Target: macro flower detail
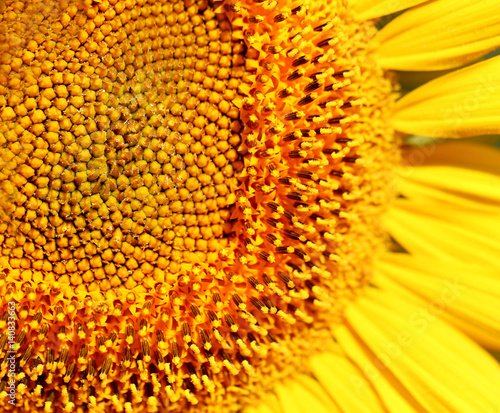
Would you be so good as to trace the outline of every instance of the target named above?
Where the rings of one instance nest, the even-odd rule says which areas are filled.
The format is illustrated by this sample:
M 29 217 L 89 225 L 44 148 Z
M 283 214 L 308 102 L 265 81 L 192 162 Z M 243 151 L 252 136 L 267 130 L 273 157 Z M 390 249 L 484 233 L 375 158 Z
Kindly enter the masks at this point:
M 499 133 L 500 58 L 474 62 L 500 45 L 497 2 L 390 1 L 162 0 L 6 0 L 0 4 L 0 295 L 0 404 L 2 411 L 85 412 L 424 412 L 495 411 L 500 366 L 476 342 L 492 350 L 500 349 L 499 302 L 497 226 L 500 207 L 500 155 L 494 149 L 470 143 L 434 143 L 413 147 L 403 134 L 445 139 Z M 455 70 L 409 92 L 399 86 L 394 70 Z M 407 9 L 382 28 L 377 18 Z M 463 23 L 466 15 L 475 17 L 470 25 Z

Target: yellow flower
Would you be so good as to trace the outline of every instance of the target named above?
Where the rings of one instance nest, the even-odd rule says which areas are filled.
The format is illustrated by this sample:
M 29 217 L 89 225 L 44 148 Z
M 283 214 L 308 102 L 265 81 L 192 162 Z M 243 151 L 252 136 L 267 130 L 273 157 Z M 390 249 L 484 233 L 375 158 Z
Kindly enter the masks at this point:
M 404 134 L 436 138 L 458 138 L 499 134 L 500 57 L 475 62 L 500 45 L 498 1 L 433 0 L 226 1 L 184 0 L 6 0 L 0 3 L 0 297 L 0 404 L 2 411 L 23 412 L 344 412 L 499 412 L 500 366 L 482 347 L 500 350 L 500 280 L 499 276 L 500 152 L 481 144 L 435 141 L 423 146 L 410 145 Z M 404 95 L 394 72 L 429 72 L 433 80 Z M 387 23 L 383 17 L 410 8 Z

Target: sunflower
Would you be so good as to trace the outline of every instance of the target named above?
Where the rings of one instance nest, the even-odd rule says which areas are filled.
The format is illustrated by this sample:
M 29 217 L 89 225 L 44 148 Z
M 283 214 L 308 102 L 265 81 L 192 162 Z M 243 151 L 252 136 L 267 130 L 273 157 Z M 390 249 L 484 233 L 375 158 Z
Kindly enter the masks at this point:
M 4 0 L 0 2 L 0 303 L 0 407 L 5 412 L 238 412 L 248 413 L 331 412 L 499 412 L 500 367 L 490 353 L 500 349 L 500 226 L 500 152 L 471 140 L 450 142 L 446 139 L 499 134 L 500 57 L 483 57 L 500 46 L 499 1 L 431 0 L 304 0 Z M 428 81 L 409 89 L 407 79 L 423 78 Z

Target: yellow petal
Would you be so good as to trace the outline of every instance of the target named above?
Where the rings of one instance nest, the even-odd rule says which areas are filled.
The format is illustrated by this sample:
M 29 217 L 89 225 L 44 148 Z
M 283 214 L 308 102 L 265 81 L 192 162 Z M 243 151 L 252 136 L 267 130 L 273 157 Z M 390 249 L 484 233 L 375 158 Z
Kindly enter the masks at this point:
M 283 411 L 287 413 L 305 413 L 301 406 L 297 402 L 294 391 L 293 393 L 288 385 L 285 387 L 282 383 L 277 383 L 275 387 L 276 393 Z
M 325 352 L 315 355 L 311 360 L 311 366 L 313 374 L 323 387 L 344 413 L 349 413 L 353 412 L 360 413 L 383 413 L 384 409 L 377 395 L 358 369 L 342 355 L 331 352 Z
M 334 403 L 334 402 L 318 381 L 310 376 L 303 374 L 299 374 L 293 376 L 296 386 L 300 386 L 304 391 L 306 391 L 316 399 L 321 405 L 327 409 L 327 413 L 341 413 L 341 410 Z M 318 411 L 320 410 L 310 409 L 309 411 L 313 410 L 314 412 Z
M 399 172 L 405 177 L 398 186 L 398 191 L 407 198 L 414 200 L 424 200 L 435 203 L 436 207 L 450 204 L 469 208 L 473 211 L 498 211 L 500 203 L 500 177 L 492 174 L 460 168 L 447 166 L 429 166 L 423 167 L 403 169 Z
M 424 300 L 423 304 L 436 316 L 443 317 L 481 344 L 490 348 L 500 349 L 500 269 L 489 268 L 467 263 L 456 263 L 444 262 L 434 258 L 393 253 L 382 256 L 377 264 L 379 282 L 384 275 L 416 294 Z
M 335 337 L 340 345 L 353 363 L 362 371 L 366 381 L 356 381 L 352 384 L 357 388 L 361 388 L 368 385 L 367 381 L 372 385 L 383 402 L 388 411 L 392 413 L 406 413 L 425 412 L 422 408 L 398 380 L 380 363 L 376 363 L 369 349 L 361 342 L 355 338 L 346 326 L 340 326 L 333 331 L 335 331 Z
M 464 169 L 481 171 L 500 176 L 500 150 L 489 145 L 479 144 L 461 140 L 459 141 L 448 141 L 444 143 L 432 144 L 422 147 L 410 147 L 406 148 L 403 154 L 405 164 L 411 166 L 439 166 L 444 165 L 463 168 Z
M 421 254 L 449 261 L 466 260 L 480 264 L 498 265 L 498 258 L 500 254 L 500 225 L 500 211 L 476 213 L 471 213 L 470 209 L 448 206 L 439 209 L 435 203 L 430 203 L 411 201 L 404 199 L 398 199 L 385 217 L 386 227 L 392 236 L 401 246 L 412 254 Z
M 399 1 L 389 0 L 355 0 L 350 2 L 356 13 L 356 19 L 360 21 L 362 20 L 366 20 L 388 15 L 393 13 L 416 5 L 422 3 L 427 0 L 403 0 Z
M 247 406 L 242 409 L 241 413 L 289 413 L 284 411 L 278 398 L 275 393 L 268 392 L 261 396 L 259 400 L 253 405 Z
M 393 118 L 393 124 L 395 128 L 406 133 L 432 137 L 467 137 L 485 134 L 499 134 L 500 127 L 500 56 L 498 56 L 441 77 L 426 84 L 409 93 L 397 102 Z
M 390 291 L 373 288 L 368 291 L 367 295 L 348 308 L 346 315 L 350 330 L 354 337 L 367 348 L 373 363 L 378 363 L 380 369 L 387 369 L 425 410 L 434 413 L 461 413 L 494 411 L 498 406 L 497 392 L 500 387 L 500 368 L 493 358 L 473 342 L 445 322 L 429 313 L 427 309 Z
M 316 380 L 302 374 L 298 374 L 281 383 L 278 383 L 275 388 L 282 407 L 282 410 L 287 413 L 307 413 L 311 412 L 320 413 L 339 413 L 341 412 L 326 392 Z
M 398 190 L 405 197 L 396 201 L 386 217 L 387 228 L 395 239 L 409 252 L 454 261 L 467 259 L 473 262 L 499 266 L 498 257 L 500 250 L 500 225 L 500 151 L 494 148 L 470 143 L 448 143 L 408 149 L 405 158 L 407 164 L 421 164 L 422 166 L 401 168 Z
M 439 208 L 446 204 L 468 208 L 473 212 L 488 211 L 498 211 L 500 204 L 500 150 L 493 147 L 480 144 L 461 142 L 449 142 L 444 144 L 432 144 L 422 147 L 412 147 L 407 149 L 404 155 L 405 162 L 408 166 L 400 168 L 399 173 L 398 191 L 406 197 L 413 200 L 431 202 L 436 204 L 435 208 Z
M 418 70 L 425 71 L 442 70 L 461 66 L 477 59 L 498 47 L 500 43 L 499 5 L 497 0 L 440 0 L 426 3 L 407 12 L 393 20 L 379 32 L 377 39 L 380 43 L 379 52 L 380 56 L 379 61 L 382 66 L 389 69 L 414 71 Z
M 246 407 L 242 412 L 243 413 L 279 413 L 281 412 L 271 409 L 268 405 L 261 403 L 259 405 Z

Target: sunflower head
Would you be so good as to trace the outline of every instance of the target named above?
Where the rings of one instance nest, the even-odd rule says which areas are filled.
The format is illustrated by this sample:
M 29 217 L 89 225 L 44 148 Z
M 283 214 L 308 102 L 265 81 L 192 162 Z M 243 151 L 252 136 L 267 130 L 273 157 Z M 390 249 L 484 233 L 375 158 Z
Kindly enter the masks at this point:
M 48 411 L 168 411 L 237 409 L 272 382 L 300 367 L 309 352 L 323 347 L 330 334 L 330 324 L 341 322 L 343 309 L 371 279 L 372 256 L 386 240 L 379 219 L 393 195 L 391 172 L 398 159 L 397 141 L 387 121 L 393 104 L 393 85 L 376 62 L 369 42 L 376 32 L 372 23 L 358 23 L 344 1 L 316 2 L 269 1 L 211 2 L 203 1 L 5 1 L 0 9 L 0 145 L 2 149 L 0 246 L 2 303 L 16 301 L 18 313 L 16 342 L 18 393 L 26 408 Z M 6 351 L 7 335 L 2 335 L 0 350 Z

